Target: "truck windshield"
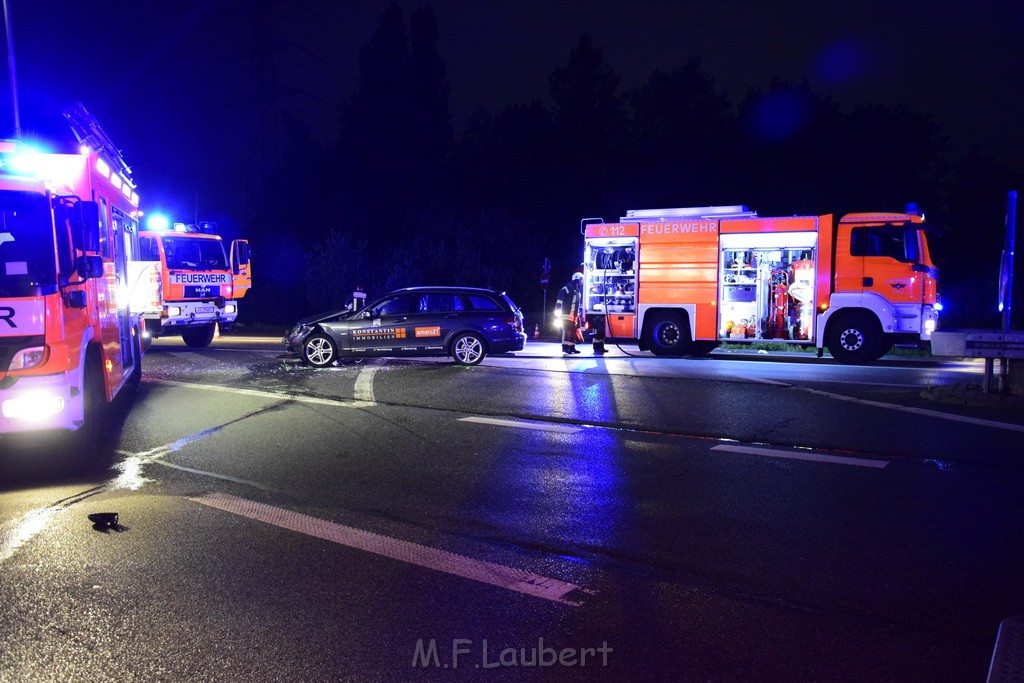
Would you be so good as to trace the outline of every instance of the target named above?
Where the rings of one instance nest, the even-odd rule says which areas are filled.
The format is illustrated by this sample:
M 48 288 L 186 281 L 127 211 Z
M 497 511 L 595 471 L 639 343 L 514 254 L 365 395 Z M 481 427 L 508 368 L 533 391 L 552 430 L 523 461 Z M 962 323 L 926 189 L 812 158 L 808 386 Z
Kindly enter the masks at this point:
M 227 260 L 222 242 L 218 239 L 201 238 L 178 235 L 167 235 L 162 237 L 162 241 L 167 265 L 171 269 L 208 270 L 228 270 Z
M 0 297 L 16 297 L 37 296 L 55 291 L 57 285 L 54 237 L 50 207 L 46 197 L 33 193 L 13 191 L 0 191 Z

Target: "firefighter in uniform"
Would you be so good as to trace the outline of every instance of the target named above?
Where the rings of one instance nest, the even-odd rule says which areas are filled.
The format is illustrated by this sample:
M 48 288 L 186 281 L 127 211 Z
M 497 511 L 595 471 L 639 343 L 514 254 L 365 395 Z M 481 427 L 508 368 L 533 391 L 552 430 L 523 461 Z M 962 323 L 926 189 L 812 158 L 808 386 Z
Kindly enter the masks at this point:
M 593 335 L 592 341 L 594 354 L 601 355 L 607 352 L 605 348 L 606 332 L 606 320 L 605 315 L 599 314 L 588 314 L 586 317 L 586 327 Z M 576 272 L 582 274 L 586 268 L 581 262 Z
M 562 329 L 562 353 L 567 354 L 576 354 L 580 353 L 575 346 L 580 334 L 579 329 L 582 306 L 582 288 L 583 274 L 578 272 L 573 274 L 572 279 L 559 292 L 556 302 L 555 317 L 560 321 Z
M 593 352 L 599 355 L 607 353 L 605 346 L 606 332 L 605 315 L 589 315 L 587 321 L 593 334 Z

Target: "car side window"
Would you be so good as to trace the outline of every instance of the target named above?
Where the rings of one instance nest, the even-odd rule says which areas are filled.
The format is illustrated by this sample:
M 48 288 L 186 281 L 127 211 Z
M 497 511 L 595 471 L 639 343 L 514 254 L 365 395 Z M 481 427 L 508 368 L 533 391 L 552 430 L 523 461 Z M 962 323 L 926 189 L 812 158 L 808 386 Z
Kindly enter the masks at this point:
M 462 311 L 466 309 L 466 305 L 461 295 L 454 295 L 452 298 L 452 311 Z
M 495 302 L 489 298 L 481 295 L 469 295 L 468 297 L 471 307 L 475 310 L 483 310 L 487 311 L 494 310 L 501 310 L 500 306 Z
M 374 317 L 386 316 L 405 315 L 409 313 L 413 304 L 413 297 L 409 296 L 399 296 L 382 302 L 374 308 L 372 312 Z
M 437 293 L 423 294 L 419 299 L 417 311 L 422 314 L 441 313 L 447 313 L 453 309 L 452 301 L 453 297 L 451 294 Z

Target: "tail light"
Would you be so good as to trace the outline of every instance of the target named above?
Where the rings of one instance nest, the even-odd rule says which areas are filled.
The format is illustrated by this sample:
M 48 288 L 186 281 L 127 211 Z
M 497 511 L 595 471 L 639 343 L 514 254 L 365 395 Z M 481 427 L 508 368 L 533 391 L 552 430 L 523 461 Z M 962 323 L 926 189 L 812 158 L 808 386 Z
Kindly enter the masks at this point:
M 518 332 L 522 330 L 522 322 L 519 316 L 508 316 L 505 320 L 506 324 L 512 327 L 514 331 Z
M 223 290 L 223 295 L 226 299 L 230 299 L 232 297 L 232 293 L 233 286 L 229 283 L 224 285 Z

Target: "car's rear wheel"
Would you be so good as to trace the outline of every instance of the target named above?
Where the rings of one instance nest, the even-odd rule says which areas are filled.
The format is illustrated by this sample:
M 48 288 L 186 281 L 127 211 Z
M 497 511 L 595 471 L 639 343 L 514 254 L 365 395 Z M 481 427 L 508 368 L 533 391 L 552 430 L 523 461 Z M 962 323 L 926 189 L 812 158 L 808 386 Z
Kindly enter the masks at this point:
M 333 340 L 328 336 L 322 333 L 315 333 L 307 337 L 303 343 L 302 352 L 302 358 L 305 363 L 314 367 L 327 367 L 334 363 L 337 358 L 337 349 Z
M 486 354 L 486 350 L 484 342 L 477 334 L 467 332 L 458 334 L 453 341 L 451 347 L 451 354 L 456 363 L 462 365 L 471 366 L 479 364 L 484 358 Z

